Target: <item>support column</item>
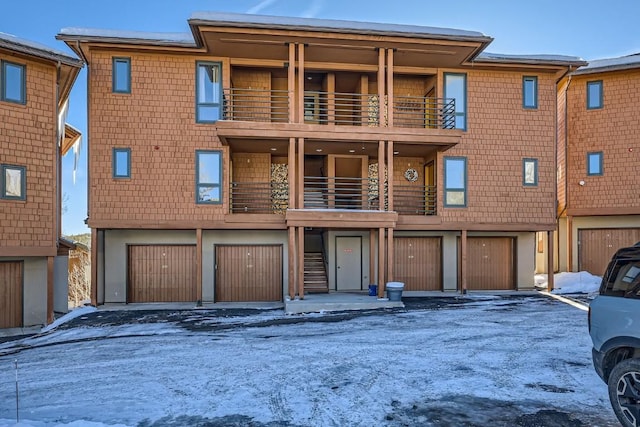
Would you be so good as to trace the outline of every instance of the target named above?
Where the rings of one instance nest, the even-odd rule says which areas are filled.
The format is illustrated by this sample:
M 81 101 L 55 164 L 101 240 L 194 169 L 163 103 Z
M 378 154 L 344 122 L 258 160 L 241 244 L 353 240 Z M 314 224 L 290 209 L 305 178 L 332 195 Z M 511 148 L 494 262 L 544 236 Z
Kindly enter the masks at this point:
M 548 287 L 548 291 L 551 292 L 554 287 L 554 231 L 547 231 L 547 265 Z
M 393 127 L 393 116 L 394 94 L 394 87 L 393 83 L 394 75 L 394 49 L 387 49 L 386 79 L 387 83 L 387 127 Z
M 566 224 L 567 230 L 567 270 L 569 272 L 574 272 L 573 253 L 573 216 L 567 216 L 567 226 Z
M 387 189 L 387 196 L 388 210 L 393 212 L 394 208 L 393 196 L 394 192 L 393 190 L 394 162 L 394 154 L 393 156 L 394 148 L 394 141 L 387 141 L 387 174 L 388 178 Z
M 288 77 L 288 103 L 289 123 L 294 123 L 297 121 L 296 114 L 297 110 L 296 105 L 295 89 L 296 85 L 295 77 L 296 63 L 295 52 L 296 54 L 296 45 L 293 43 L 289 43 L 288 48 L 289 48 Z
M 386 256 L 387 262 L 387 281 L 394 281 L 393 273 L 394 271 L 394 237 L 393 239 L 394 232 L 393 228 L 388 228 L 387 231 L 387 258 Z
M 302 43 L 297 45 L 298 47 L 298 85 L 297 108 L 297 123 L 304 123 L 304 93 L 305 81 L 304 48 L 304 44 Z
M 47 309 L 47 319 L 46 321 L 48 325 L 54 321 L 54 256 L 47 256 L 47 304 L 46 302 Z
M 297 175 L 297 186 L 296 190 L 297 198 L 297 202 L 296 206 L 299 210 L 304 208 L 304 164 L 305 146 L 305 142 L 304 138 L 298 138 L 298 152 Z
M 460 253 L 461 258 L 460 263 L 460 289 L 462 294 L 467 294 L 467 230 L 461 230 Z
M 385 279 L 384 281 L 385 273 L 385 228 L 379 228 L 378 231 L 378 289 L 378 297 L 383 299 L 385 290 Z
M 100 243 L 98 240 L 98 234 L 97 229 L 91 227 L 91 251 L 90 255 L 91 259 L 91 303 L 93 306 L 97 306 L 98 292 L 98 258 L 97 254 Z
M 295 209 L 297 205 L 296 204 L 296 182 L 295 178 L 296 174 L 296 138 L 291 137 L 293 138 L 289 138 L 288 159 L 288 209 Z
M 296 282 L 296 272 L 296 255 L 297 255 L 295 227 L 290 226 L 288 229 L 288 294 L 291 301 L 295 298 Z
M 203 263 L 202 265 L 203 256 L 202 249 L 203 251 L 202 238 L 202 229 L 198 228 L 196 231 L 196 267 L 197 271 L 196 273 L 197 289 L 197 293 L 196 297 L 197 301 L 201 304 L 203 299 L 202 294 L 203 293 L 202 284 L 203 280 L 202 275 L 202 271 Z
M 369 284 L 377 283 L 376 276 L 376 229 L 370 229 L 369 240 L 369 256 L 370 260 L 369 265 Z
M 385 114 L 386 109 L 385 96 L 385 49 L 380 47 L 379 51 L 377 81 L 378 79 L 378 103 L 379 107 L 378 116 L 378 127 L 386 127 Z
M 379 141 L 378 154 L 378 194 L 379 206 L 378 210 L 383 211 L 385 210 L 385 172 L 386 168 L 385 157 L 385 141 Z
M 335 109 L 336 105 L 335 96 L 335 73 L 328 73 L 326 77 L 327 105 L 327 124 L 335 124 Z M 321 101 L 319 101 L 321 106 Z
M 298 273 L 297 275 L 298 293 L 300 300 L 304 299 L 304 227 L 300 226 L 302 227 L 297 227 L 297 255 L 297 265 Z

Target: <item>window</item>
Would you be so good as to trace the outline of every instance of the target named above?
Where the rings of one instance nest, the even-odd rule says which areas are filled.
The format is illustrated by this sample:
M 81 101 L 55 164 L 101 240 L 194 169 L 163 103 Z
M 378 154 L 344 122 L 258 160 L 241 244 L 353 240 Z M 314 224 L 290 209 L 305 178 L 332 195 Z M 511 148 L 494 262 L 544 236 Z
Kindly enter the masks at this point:
M 215 63 L 197 62 L 196 83 L 196 121 L 200 123 L 209 123 L 217 121 L 221 118 L 221 102 L 222 94 L 220 71 L 220 63 Z
M 112 174 L 114 178 L 130 178 L 131 175 L 130 170 L 130 157 L 131 152 L 130 148 L 113 148 L 112 169 Z
M 603 152 L 591 152 L 587 154 L 587 175 L 603 175 Z
M 467 203 L 466 193 L 467 177 L 467 159 L 464 157 L 446 157 L 444 160 L 445 194 L 444 207 L 466 207 Z
M 204 151 L 198 150 L 196 153 L 196 202 L 200 204 L 213 204 L 222 203 L 222 193 L 221 189 L 222 177 L 222 153 L 219 151 Z
M 26 168 L 22 166 L 5 165 L 1 165 L 1 173 L 2 175 L 0 179 L 1 189 L 1 193 L 0 198 L 4 199 L 19 200 L 26 200 Z
M 523 107 L 530 109 L 538 109 L 538 82 L 537 77 L 533 76 L 523 76 Z
M 6 101 L 23 104 L 26 104 L 26 67 L 23 65 L 13 63 L 6 61 L 1 61 L 0 78 L 1 76 L 0 87 L 1 91 L 0 98 L 2 101 Z
M 131 93 L 131 63 L 130 58 L 122 58 L 114 57 L 112 64 L 112 91 L 116 93 Z
M 616 296 L 636 299 L 640 298 L 640 260 L 634 259 L 618 259 L 614 265 L 609 267 L 606 273 L 601 290 L 601 295 L 612 296 Z
M 591 81 L 587 83 L 587 109 L 598 109 L 603 107 L 603 85 L 602 81 Z
M 460 74 L 444 73 L 444 98 L 448 100 L 453 98 L 455 101 L 455 112 L 454 116 L 455 124 L 454 128 L 459 129 L 466 130 L 467 126 L 466 117 L 466 74 Z
M 526 158 L 523 161 L 523 186 L 538 186 L 538 159 Z

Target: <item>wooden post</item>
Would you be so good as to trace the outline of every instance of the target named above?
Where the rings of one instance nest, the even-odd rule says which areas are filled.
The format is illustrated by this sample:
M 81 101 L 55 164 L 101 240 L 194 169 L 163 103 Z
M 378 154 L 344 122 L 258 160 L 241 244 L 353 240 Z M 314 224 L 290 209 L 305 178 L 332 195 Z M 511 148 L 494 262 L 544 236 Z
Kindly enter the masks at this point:
M 386 126 L 385 117 L 385 112 L 386 108 L 385 103 L 385 51 L 384 47 L 379 49 L 378 66 L 378 72 L 377 76 L 378 84 L 378 105 L 379 109 L 378 114 L 379 119 L 377 125 L 381 127 Z
M 393 273 L 394 261 L 394 245 L 393 232 L 394 232 L 393 228 L 387 228 L 387 255 L 386 259 L 387 263 L 387 281 L 394 281 Z
M 386 166 L 385 161 L 385 141 L 379 141 L 378 154 L 378 192 L 379 208 L 380 212 L 385 210 L 385 181 L 384 183 Z
M 461 254 L 460 267 L 460 282 L 461 280 L 460 286 L 462 295 L 467 293 L 467 231 L 462 229 L 461 234 L 461 239 L 460 243 L 461 247 L 460 254 Z
M 48 256 L 47 259 L 47 316 L 47 324 L 53 323 L 54 319 L 54 256 Z
M 388 178 L 387 189 L 387 195 L 388 211 L 394 211 L 393 193 L 394 160 L 394 141 L 387 141 L 387 174 Z
M 98 263 L 98 259 L 97 252 L 101 242 L 98 241 L 98 232 L 96 228 L 91 228 L 91 270 L 91 303 L 94 307 L 98 305 Z
M 202 271 L 203 263 L 202 265 L 203 256 L 202 249 L 203 251 L 202 240 L 202 229 L 198 228 L 196 231 L 196 266 L 197 270 L 196 274 L 197 286 L 197 293 L 196 297 L 197 301 L 201 304 L 203 299 L 202 294 L 203 294 L 202 283 L 203 282 Z
M 554 287 L 554 249 L 554 231 L 547 231 L 547 265 L 548 287 L 548 291 L 551 292 Z
M 379 298 L 383 298 L 385 289 L 385 250 L 385 228 L 379 228 L 378 231 L 378 295 Z
M 376 229 L 370 229 L 369 240 L 369 261 L 370 259 L 369 268 L 369 284 L 377 283 L 376 276 L 376 240 L 375 242 L 376 234 Z
M 304 123 L 304 108 L 305 76 L 304 53 L 304 44 L 300 43 L 298 46 L 298 82 L 297 113 L 297 123 Z
M 296 138 L 292 137 L 289 138 L 288 159 L 288 209 L 295 209 L 296 207 L 296 164 Z
M 305 160 L 304 162 L 305 150 L 305 142 L 304 138 L 298 138 L 298 152 L 297 175 L 297 185 L 296 192 L 298 199 L 296 207 L 299 209 L 304 209 L 304 168 Z
M 360 82 L 360 92 L 361 96 L 360 105 L 361 114 L 360 115 L 360 126 L 368 126 L 369 124 L 370 111 L 368 90 L 369 80 L 368 75 L 361 75 Z
M 297 233 L 298 237 L 297 242 L 297 263 L 298 273 L 297 275 L 298 293 L 300 300 L 304 299 L 304 241 L 304 227 L 300 226 L 302 227 L 297 227 Z
M 335 112 L 336 108 L 335 95 L 335 73 L 328 73 L 327 76 L 326 86 L 327 96 L 327 124 L 335 124 Z M 321 106 L 323 104 L 319 101 Z
M 394 49 L 387 49 L 386 79 L 387 79 L 387 127 L 393 127 L 393 116 L 394 94 L 393 86 L 394 72 L 394 55 L 393 57 Z
M 293 300 L 295 297 L 296 271 L 296 240 L 295 227 L 290 226 L 288 229 L 288 292 L 290 300 Z
M 297 110 L 296 105 L 295 89 L 296 85 L 295 79 L 296 73 L 296 57 L 295 59 L 296 45 L 293 43 L 289 43 L 289 48 L 288 77 L 288 101 L 289 123 L 293 123 L 297 122 L 296 114 Z
M 573 253 L 573 216 L 567 216 L 566 226 L 567 228 L 567 272 L 574 272 Z

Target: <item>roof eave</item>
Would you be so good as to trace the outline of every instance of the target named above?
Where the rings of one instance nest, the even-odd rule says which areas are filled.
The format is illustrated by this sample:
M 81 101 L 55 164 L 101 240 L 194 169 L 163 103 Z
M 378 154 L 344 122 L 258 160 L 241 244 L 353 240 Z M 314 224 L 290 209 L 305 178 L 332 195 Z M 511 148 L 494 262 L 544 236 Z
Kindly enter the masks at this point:
M 640 63 L 634 63 L 632 64 L 617 65 L 598 67 L 590 68 L 586 68 L 582 70 L 579 69 L 572 73 L 572 75 L 582 75 L 595 74 L 609 72 L 618 71 L 622 71 L 636 69 L 640 69 Z
M 74 35 L 66 34 L 56 34 L 56 39 L 64 41 L 70 46 L 70 42 L 89 43 L 93 42 L 98 43 L 116 44 L 153 46 L 170 47 L 193 48 L 198 47 L 194 42 L 167 40 L 150 39 L 142 38 L 130 38 L 106 36 Z
M 21 53 L 25 55 L 31 56 L 55 62 L 59 62 L 72 67 L 80 69 L 84 66 L 84 62 L 82 60 L 68 56 L 46 51 L 33 47 L 9 41 L 10 40 L 0 39 L 0 48 L 6 49 Z
M 489 58 L 482 58 L 473 60 L 473 63 L 478 65 L 487 64 L 521 65 L 544 66 L 552 66 L 565 67 L 569 66 L 574 67 L 579 67 L 589 64 L 585 61 L 571 61 L 553 60 L 531 59 L 511 59 Z

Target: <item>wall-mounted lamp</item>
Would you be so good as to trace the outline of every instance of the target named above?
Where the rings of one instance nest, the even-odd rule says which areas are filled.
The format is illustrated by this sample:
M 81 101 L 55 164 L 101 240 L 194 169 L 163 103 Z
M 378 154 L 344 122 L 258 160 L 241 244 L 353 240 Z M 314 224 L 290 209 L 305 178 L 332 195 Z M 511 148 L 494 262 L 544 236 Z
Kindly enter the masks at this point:
M 579 185 L 582 186 L 586 185 L 585 184 L 585 182 L 586 181 L 583 180 L 579 181 Z

